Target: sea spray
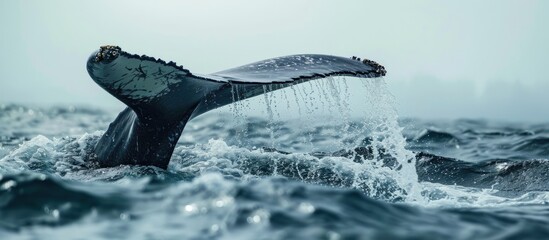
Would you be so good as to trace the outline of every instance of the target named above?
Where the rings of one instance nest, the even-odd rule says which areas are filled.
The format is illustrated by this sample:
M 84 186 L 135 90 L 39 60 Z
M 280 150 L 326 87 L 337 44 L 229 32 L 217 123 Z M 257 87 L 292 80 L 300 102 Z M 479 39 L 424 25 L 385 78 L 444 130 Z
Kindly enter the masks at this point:
M 315 81 L 281 90 L 282 94 L 276 94 L 272 92 L 270 86 L 263 86 L 263 108 L 268 120 L 266 126 L 270 139 L 269 148 L 276 149 L 283 145 L 277 138 L 277 122 L 281 120 L 280 112 L 294 111 L 290 105 L 297 107 L 299 117 L 309 122 L 321 123 L 322 127 L 311 125 L 305 125 L 303 129 L 311 129 L 300 138 L 311 146 L 310 150 L 315 151 L 315 139 L 325 134 L 334 135 L 330 141 L 334 150 L 341 149 L 352 152 L 359 147 L 366 147 L 372 150 L 372 156 L 364 160 L 359 164 L 353 163 L 344 168 L 353 170 L 344 172 L 354 174 L 351 185 L 355 188 L 365 190 L 372 196 L 384 196 L 390 199 L 402 199 L 408 201 L 417 201 L 421 196 L 415 165 L 415 157 L 413 153 L 406 149 L 406 140 L 401 134 L 402 129 L 398 123 L 398 115 L 394 105 L 394 98 L 390 93 L 383 79 L 370 79 L 333 77 Z M 235 106 L 232 111 L 239 124 L 245 116 L 239 107 Z M 351 115 L 359 111 L 362 119 L 362 125 L 352 124 Z M 350 95 L 348 81 L 352 81 L 354 89 L 359 88 L 360 92 L 358 96 Z M 341 157 L 323 156 L 329 161 L 341 161 Z M 389 157 L 397 162 L 391 166 L 384 164 Z M 304 180 L 299 169 L 299 165 L 295 165 L 297 177 Z M 295 105 L 288 99 L 288 95 L 295 97 Z M 274 163 L 274 169 L 284 169 L 283 166 Z M 352 159 L 359 158 L 356 153 L 351 156 L 346 156 Z M 365 104 L 365 109 L 356 109 Z M 351 97 L 356 104 L 351 105 Z M 246 140 L 247 136 L 238 136 Z M 305 114 L 301 109 L 305 106 Z
M 274 92 L 266 85 L 263 90 L 265 94 L 259 101 L 245 100 L 237 103 L 232 109 L 237 125 L 233 129 L 247 129 L 247 121 L 257 122 L 253 127 L 254 136 L 246 136 L 247 132 L 238 130 L 236 143 L 240 146 L 245 140 L 250 145 L 238 148 L 239 154 L 229 155 L 218 153 L 237 164 L 237 168 L 247 174 L 256 175 L 279 175 L 319 184 L 353 188 L 363 191 L 367 196 L 390 201 L 399 201 L 426 206 L 439 206 L 454 202 L 463 205 L 473 205 L 507 200 L 491 195 L 497 190 L 476 191 L 449 186 L 443 186 L 419 181 L 415 154 L 406 148 L 406 140 L 402 134 L 403 128 L 399 125 L 397 112 L 395 108 L 395 100 L 383 79 L 368 79 L 335 77 L 318 80 L 294 86 Z M 258 108 L 266 120 L 246 119 L 247 113 L 252 110 L 249 105 L 259 104 Z M 296 117 L 294 122 L 286 120 L 283 124 L 281 120 L 286 113 Z M 247 153 L 246 148 L 250 148 L 260 153 Z M 256 146 L 269 148 L 266 153 Z M 236 141 L 230 141 L 229 148 L 236 147 L 231 145 Z M 300 134 L 291 134 L 294 130 Z M 279 132 L 283 129 L 287 132 Z
M 14 171 L 15 169 L 36 171 L 41 173 L 52 174 L 63 176 L 71 172 L 94 167 L 92 160 L 94 156 L 92 152 L 97 141 L 103 133 L 103 131 L 97 131 L 92 133 L 86 133 L 76 138 L 71 137 L 57 138 L 50 139 L 44 136 L 39 135 L 22 144 L 16 149 L 12 151 L 7 155 L 0 159 L 0 175 L 6 172 Z
M 369 167 L 369 171 L 380 171 L 390 176 L 396 181 L 399 186 L 405 190 L 407 194 L 403 197 L 408 201 L 422 201 L 421 188 L 419 184 L 415 163 L 415 153 L 406 149 L 406 140 L 402 134 L 402 129 L 398 122 L 398 114 L 395 108 L 395 102 L 394 97 L 388 90 L 386 83 L 383 79 L 361 79 L 362 86 L 366 92 L 362 95 L 369 106 L 368 111 L 363 114 L 370 117 L 364 118 L 364 130 L 368 129 L 370 133 L 367 139 L 377 162 L 365 161 L 365 163 L 371 163 Z M 388 155 L 398 163 L 389 169 L 379 164 L 382 157 L 380 153 Z

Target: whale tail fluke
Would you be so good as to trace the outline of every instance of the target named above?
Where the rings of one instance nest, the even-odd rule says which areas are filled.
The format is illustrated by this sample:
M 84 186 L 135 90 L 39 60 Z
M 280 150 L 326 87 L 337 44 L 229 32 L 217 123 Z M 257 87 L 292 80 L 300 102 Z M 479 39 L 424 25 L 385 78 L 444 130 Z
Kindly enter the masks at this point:
M 206 75 L 196 74 L 172 62 L 168 62 L 143 55 L 139 56 L 125 52 L 118 46 L 103 46 L 89 57 L 87 64 L 88 73 L 94 81 L 108 92 L 128 106 L 111 125 L 96 147 L 97 159 L 102 166 L 113 166 L 123 164 L 151 165 L 166 168 L 174 148 L 187 121 L 203 113 L 222 106 L 271 91 L 311 80 L 333 76 L 351 76 L 367 78 L 384 76 L 386 72 L 384 67 L 372 61 L 324 55 L 295 55 L 270 59 Z

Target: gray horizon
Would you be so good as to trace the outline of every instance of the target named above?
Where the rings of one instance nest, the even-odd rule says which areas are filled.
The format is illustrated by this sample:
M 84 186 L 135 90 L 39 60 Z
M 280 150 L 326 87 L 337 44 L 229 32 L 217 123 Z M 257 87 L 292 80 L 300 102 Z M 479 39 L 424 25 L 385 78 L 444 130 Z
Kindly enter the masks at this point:
M 111 109 L 125 106 L 94 83 L 87 74 L 85 64 L 87 57 L 101 45 L 114 44 L 131 53 L 144 54 L 176 62 L 196 73 L 209 73 L 272 57 L 303 53 L 314 53 L 363 57 L 379 62 L 387 68 L 388 74 L 385 79 L 395 99 L 400 116 L 433 119 L 479 118 L 512 121 L 528 121 L 541 122 L 549 120 L 549 93 L 549 73 L 545 68 L 549 54 L 549 29 L 546 25 L 549 20 L 549 1 L 469 1 L 451 2 L 429 1 L 392 1 L 388 2 L 368 1 L 289 1 L 263 2 L 248 0 L 232 1 L 167 1 L 159 3 L 123 1 L 110 2 L 106 1 L 83 2 L 65 1 L 0 1 L 0 16 L 2 27 L 0 67 L 2 74 L 0 81 L 0 104 L 17 103 L 43 105 L 61 104 L 68 105 L 85 105 Z

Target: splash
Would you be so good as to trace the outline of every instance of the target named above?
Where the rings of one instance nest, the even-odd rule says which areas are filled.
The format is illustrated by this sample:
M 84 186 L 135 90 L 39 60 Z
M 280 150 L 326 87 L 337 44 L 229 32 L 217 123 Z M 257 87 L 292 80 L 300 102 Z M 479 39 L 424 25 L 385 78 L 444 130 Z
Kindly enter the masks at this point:
M 347 162 L 351 159 L 361 158 L 360 154 L 356 153 L 355 149 L 362 147 L 369 148 L 373 155 L 360 160 L 360 164 L 353 163 L 344 167 L 345 179 L 351 182 L 351 186 L 358 189 L 367 189 L 368 195 L 379 196 L 392 196 L 389 198 L 411 200 L 418 199 L 420 195 L 415 167 L 415 157 L 413 153 L 406 149 L 406 140 L 401 134 L 402 129 L 398 123 L 398 115 L 394 105 L 394 98 L 390 93 L 383 79 L 364 79 L 352 78 L 353 87 L 361 91 L 353 97 L 352 102 L 361 102 L 352 106 L 348 78 L 330 78 L 309 82 L 273 93 L 268 86 L 264 86 L 263 102 L 268 121 L 266 126 L 271 142 L 267 147 L 278 149 L 282 146 L 289 146 L 284 142 L 292 139 L 280 139 L 278 132 L 281 126 L 277 125 L 281 118 L 281 113 L 290 112 L 298 113 L 305 126 L 297 127 L 307 130 L 300 137 L 302 142 L 310 145 L 309 152 L 302 153 L 309 154 L 317 149 L 325 151 L 326 147 L 315 147 L 321 142 L 326 142 L 334 151 L 355 152 L 345 159 L 335 156 L 326 156 L 320 157 L 329 162 Z M 351 115 L 359 111 L 362 119 L 360 126 L 354 124 Z M 241 110 L 234 106 L 233 115 L 237 119 L 246 117 Z M 385 164 L 387 157 L 397 161 L 391 165 Z M 298 178 L 304 179 L 299 169 L 300 166 L 296 165 Z M 286 169 L 274 162 L 274 169 Z M 397 189 L 398 194 L 388 193 L 389 189 Z M 366 103 L 366 109 L 356 109 Z M 246 139 L 250 136 L 237 136 Z M 294 97 L 293 102 L 288 96 Z M 246 120 L 237 120 L 238 123 Z M 350 180 L 349 174 L 353 175 Z
M 398 114 L 395 107 L 395 99 L 388 89 L 386 83 L 383 79 L 361 80 L 361 82 L 365 90 L 364 98 L 370 107 L 368 112 L 364 112 L 365 116 L 371 116 L 364 119 L 365 130 L 369 130 L 370 133 L 368 138 L 374 157 L 377 161 L 364 161 L 369 164 L 369 168 L 392 177 L 407 193 L 404 198 L 408 201 L 419 201 L 423 199 L 421 195 L 421 188 L 419 184 L 416 168 L 415 155 L 412 151 L 406 149 L 406 140 L 401 133 L 403 129 L 398 122 Z M 380 167 L 379 162 L 383 161 L 384 155 L 388 156 L 397 162 L 392 168 Z
M 304 181 L 334 186 L 355 188 L 374 198 L 392 201 L 402 201 L 423 206 L 441 207 L 453 203 L 459 206 L 480 206 L 519 201 L 497 196 L 498 191 L 493 189 L 483 189 L 449 186 L 419 181 L 415 153 L 407 149 L 407 142 L 402 133 L 403 129 L 399 124 L 399 117 L 395 105 L 395 98 L 390 92 L 384 79 L 328 78 L 291 87 L 277 94 L 269 93 L 265 94 L 262 109 L 266 109 L 268 122 L 266 127 L 271 143 L 263 145 L 270 148 L 266 153 L 254 146 L 248 151 L 241 147 L 228 145 L 218 152 L 217 158 L 222 158 L 232 162 L 244 174 L 274 176 L 279 175 Z M 278 133 L 282 128 L 274 128 L 274 123 L 281 120 L 281 113 L 292 112 L 299 117 L 294 125 L 289 121 L 283 122 L 288 128 L 301 130 L 299 134 Z M 543 193 L 532 198 L 536 202 L 547 198 Z M 227 154 L 237 147 L 239 153 Z M 208 150 L 208 144 L 220 145 L 210 142 L 203 146 Z M 239 136 L 247 139 L 251 136 Z M 352 118 L 353 114 L 360 116 Z
M 86 133 L 79 137 L 72 137 L 56 138 L 50 139 L 41 135 L 35 137 L 28 141 L 23 143 L 19 147 L 0 159 L 0 174 L 10 173 L 28 170 L 35 172 L 65 176 L 66 174 L 92 167 L 93 164 L 91 160 L 93 149 L 98 140 L 103 133 L 101 130 L 90 134 Z

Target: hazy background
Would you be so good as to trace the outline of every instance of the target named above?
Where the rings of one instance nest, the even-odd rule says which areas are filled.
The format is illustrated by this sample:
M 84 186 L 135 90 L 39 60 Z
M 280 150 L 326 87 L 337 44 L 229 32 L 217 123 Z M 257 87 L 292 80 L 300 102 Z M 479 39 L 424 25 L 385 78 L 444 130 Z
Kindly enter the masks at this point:
M 386 79 L 396 99 L 401 116 L 428 118 L 484 118 L 517 121 L 549 121 L 549 73 L 548 69 L 549 49 L 549 1 L 318 1 L 260 1 L 256 0 L 212 1 L 0 1 L 0 103 L 49 104 L 84 104 L 106 108 L 121 108 L 122 104 L 105 92 L 90 79 L 85 69 L 85 62 L 89 54 L 101 45 L 108 44 L 118 45 L 128 52 L 149 55 L 176 62 L 197 73 L 208 73 L 271 57 L 301 53 L 320 53 L 344 56 L 361 56 L 380 62 L 389 70 Z

